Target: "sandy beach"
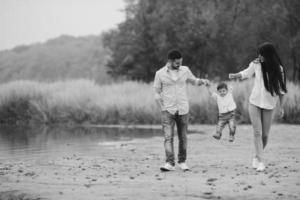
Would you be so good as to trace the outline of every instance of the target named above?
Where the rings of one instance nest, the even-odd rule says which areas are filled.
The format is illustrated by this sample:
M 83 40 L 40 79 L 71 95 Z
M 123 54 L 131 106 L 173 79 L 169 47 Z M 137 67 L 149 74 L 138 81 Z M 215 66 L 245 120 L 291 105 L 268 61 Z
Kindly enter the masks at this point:
M 224 130 L 222 139 L 218 141 L 212 138 L 212 134 L 216 126 L 189 126 L 191 132 L 188 136 L 188 163 L 191 169 L 188 173 L 180 171 L 178 167 L 175 172 L 160 172 L 159 168 L 164 162 L 163 136 L 146 139 L 137 139 L 119 142 L 100 142 L 93 153 L 62 151 L 48 157 L 42 157 L 36 156 L 30 159 L 13 159 L 9 160 L 0 158 L 0 200 L 17 199 L 84 200 L 108 199 L 121 200 L 143 199 L 147 200 L 160 199 L 170 199 L 175 200 L 192 199 L 262 199 L 266 200 L 283 199 L 300 199 L 300 126 L 279 124 L 272 127 L 269 144 L 265 152 L 265 161 L 267 168 L 265 172 L 257 172 L 251 168 L 251 163 L 254 152 L 252 137 L 252 128 L 248 125 L 240 125 L 237 129 L 236 139 L 234 143 L 228 143 L 228 129 Z M 66 149 L 73 148 L 71 144 L 66 144 Z M 177 155 L 177 137 L 175 143 L 175 151 Z

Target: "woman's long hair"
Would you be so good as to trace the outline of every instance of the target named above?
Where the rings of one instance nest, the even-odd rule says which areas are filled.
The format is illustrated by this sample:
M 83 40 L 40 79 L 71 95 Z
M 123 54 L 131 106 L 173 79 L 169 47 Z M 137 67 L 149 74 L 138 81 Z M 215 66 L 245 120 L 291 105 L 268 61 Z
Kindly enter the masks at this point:
M 265 89 L 270 92 L 273 97 L 275 95 L 273 94 L 280 95 L 282 91 L 283 92 L 287 93 L 286 84 L 286 74 L 281 61 L 274 47 L 271 43 L 266 42 L 259 46 L 258 51 L 259 54 L 264 57 L 264 61 L 261 62 L 263 77 Z

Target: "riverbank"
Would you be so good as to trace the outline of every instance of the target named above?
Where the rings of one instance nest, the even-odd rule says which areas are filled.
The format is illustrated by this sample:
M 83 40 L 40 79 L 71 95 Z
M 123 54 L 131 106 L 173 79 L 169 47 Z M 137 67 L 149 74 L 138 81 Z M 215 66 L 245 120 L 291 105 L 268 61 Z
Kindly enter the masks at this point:
M 249 125 L 239 125 L 237 131 L 236 142 L 228 143 L 228 131 L 224 131 L 223 137 L 219 142 L 210 137 L 216 126 L 190 126 L 191 133 L 188 137 L 188 161 L 191 171 L 183 172 L 178 169 L 173 172 L 165 173 L 159 172 L 159 166 L 164 162 L 163 145 L 163 138 L 159 136 L 147 139 L 135 139 L 128 141 L 101 143 L 97 143 L 93 152 L 88 154 L 83 151 L 73 151 L 71 144 L 65 143 L 65 151 L 59 151 L 48 157 L 42 157 L 36 156 L 30 159 L 0 159 L 0 199 L 40 199 L 61 200 L 128 199 L 170 199 L 174 200 L 191 199 L 262 199 L 266 200 L 281 199 L 300 199 L 300 173 L 299 169 L 300 155 L 300 126 L 292 125 L 273 125 L 269 145 L 265 151 L 267 170 L 260 174 L 251 168 L 251 159 L 253 155 L 252 130 Z

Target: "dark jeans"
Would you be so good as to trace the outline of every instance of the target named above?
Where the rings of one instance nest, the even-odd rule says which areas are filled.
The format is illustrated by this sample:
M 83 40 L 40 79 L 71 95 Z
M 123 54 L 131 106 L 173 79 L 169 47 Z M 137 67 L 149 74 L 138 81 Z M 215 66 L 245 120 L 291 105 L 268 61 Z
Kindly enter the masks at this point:
M 178 135 L 179 144 L 178 157 L 178 163 L 180 163 L 185 162 L 186 158 L 187 142 L 187 134 L 188 118 L 188 114 L 184 115 L 175 114 L 175 115 L 170 114 L 168 111 L 163 111 L 162 114 L 162 128 L 164 135 L 164 144 L 166 156 L 166 162 L 170 163 L 171 165 L 175 165 L 174 150 L 174 143 L 173 145 L 174 137 L 174 130 L 175 124 L 176 124 Z
M 231 112 L 223 113 L 219 113 L 218 119 L 217 128 L 216 132 L 221 135 L 222 133 L 222 131 L 227 123 L 230 131 L 230 135 L 235 135 L 236 128 L 235 115 L 235 111 L 229 111 Z

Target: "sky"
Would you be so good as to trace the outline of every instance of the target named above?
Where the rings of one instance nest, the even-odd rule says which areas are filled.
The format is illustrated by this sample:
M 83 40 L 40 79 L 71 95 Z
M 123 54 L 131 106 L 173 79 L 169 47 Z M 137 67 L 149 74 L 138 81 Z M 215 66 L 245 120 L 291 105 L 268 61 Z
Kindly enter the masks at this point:
M 117 24 L 125 20 L 125 15 L 122 10 L 125 8 L 125 4 L 124 0 L 0 0 L 0 50 L 9 49 L 19 45 L 26 45 L 45 41 L 51 38 L 54 38 L 64 34 L 74 36 L 97 35 L 106 30 L 108 30 L 117 26 Z

